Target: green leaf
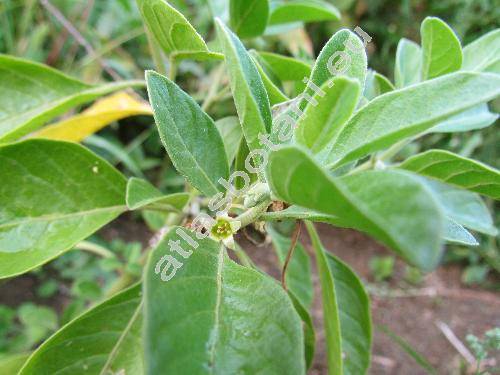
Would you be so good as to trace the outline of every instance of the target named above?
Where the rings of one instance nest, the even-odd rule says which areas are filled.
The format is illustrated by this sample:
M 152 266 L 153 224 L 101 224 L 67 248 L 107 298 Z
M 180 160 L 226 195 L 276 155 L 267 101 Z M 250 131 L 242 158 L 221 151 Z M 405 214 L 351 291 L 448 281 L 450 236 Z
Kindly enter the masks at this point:
M 213 121 L 188 94 L 167 78 L 155 72 L 147 71 L 146 78 L 149 96 L 158 130 L 163 144 L 167 151 L 172 162 L 176 168 L 194 187 L 207 196 L 213 196 L 223 189 L 222 185 L 218 185 L 219 178 L 227 179 L 229 172 L 228 162 L 222 139 Z
M 402 38 L 398 44 L 396 54 L 395 71 L 394 76 L 397 89 L 398 88 L 406 87 L 419 82 L 421 78 L 420 74 L 422 65 L 422 51 L 419 45 L 408 39 Z
M 87 84 L 67 76 L 56 70 L 44 65 L 10 56 L 0 54 L 0 143 L 12 141 L 37 129 L 50 120 L 72 108 L 82 104 L 90 102 L 109 93 L 133 86 L 140 86 L 144 84 L 140 81 L 127 81 L 105 84 L 97 86 Z
M 464 228 L 463 226 L 448 218 L 445 221 L 443 238 L 449 242 L 456 243 L 464 245 L 475 246 L 479 245 L 479 244 L 473 235 Z
M 369 100 L 371 100 L 378 96 L 394 90 L 395 88 L 393 84 L 389 80 L 389 79 L 375 71 L 369 70 L 367 76 L 364 91 L 364 96 Z
M 282 92 L 275 84 L 267 74 L 262 67 L 256 57 L 252 56 L 252 59 L 256 66 L 265 88 L 269 99 L 270 105 L 273 105 L 285 102 L 291 99 L 285 96 Z
M 24 364 L 31 353 L 17 353 L 15 354 L 9 354 L 0 356 L 0 373 L 7 375 L 17 374 Z
M 231 261 L 222 245 L 208 238 L 198 240 L 192 232 L 180 227 L 172 229 L 152 253 L 146 271 L 144 290 L 145 298 L 145 357 L 148 374 L 173 373 L 205 374 L 268 373 L 305 374 L 303 333 L 300 319 L 286 293 L 273 279 L 255 270 L 243 267 Z M 193 252 L 186 260 L 170 246 L 175 241 L 185 251 Z M 172 274 L 172 260 L 170 256 L 183 265 Z M 198 246 L 194 249 L 185 239 L 187 235 Z
M 500 29 L 495 29 L 479 38 L 466 46 L 463 50 L 463 61 L 462 70 L 477 71 L 490 72 L 500 74 Z
M 440 209 L 430 192 L 421 183 L 418 178 L 407 173 L 396 173 L 392 171 L 372 171 L 350 175 L 342 178 L 333 178 L 303 151 L 295 147 L 286 146 L 270 154 L 267 175 L 269 184 L 276 196 L 287 202 L 327 214 L 339 217 L 345 225 L 368 233 L 394 250 L 409 262 L 425 270 L 431 270 L 438 264 L 441 255 L 442 217 Z
M 287 272 L 287 285 L 289 289 L 306 309 L 310 309 L 313 298 L 313 287 L 311 275 L 311 269 L 309 256 L 302 245 L 298 242 L 295 247 L 293 256 L 290 262 Z M 266 225 L 266 230 L 272 239 L 273 247 L 277 255 L 281 267 L 283 266 L 289 249 L 291 245 L 291 239 L 281 234 L 270 224 Z
M 280 0 L 271 0 L 271 12 L 269 22 L 270 25 L 298 22 L 314 22 L 332 20 L 339 20 L 341 16 L 337 8 L 327 2 L 319 0 L 290 0 L 286 1 Z
M 474 160 L 443 150 L 430 150 L 428 151 L 411 157 L 397 167 L 408 170 L 449 184 L 485 195 L 498 200 L 500 199 L 500 171 Z
M 369 298 L 362 283 L 356 275 L 348 266 L 325 250 L 312 223 L 306 222 L 307 227 L 316 256 L 318 269 L 323 297 L 324 320 L 327 339 L 329 369 L 331 374 L 348 374 L 357 375 L 366 373 L 370 363 L 370 358 L 372 335 Z
M 333 215 L 329 215 L 304 208 L 299 206 L 293 205 L 284 210 L 275 212 L 267 212 L 262 215 L 261 219 L 268 221 L 295 220 L 299 220 L 299 219 L 325 223 L 340 227 L 349 227 L 348 223 L 344 222 L 341 218 Z M 443 231 L 443 237 L 446 241 L 468 245 L 479 245 L 476 240 L 464 227 L 445 216 L 445 221 Z
M 315 251 L 317 267 L 321 286 L 322 295 L 323 317 L 324 327 L 326 339 L 328 368 L 330 375 L 343 375 L 342 347 L 341 326 L 339 312 L 339 304 L 336 293 L 335 283 L 329 263 L 317 233 L 312 223 L 305 221 L 306 225 L 312 244 Z
M 126 149 L 126 147 L 119 142 L 101 136 L 95 135 L 90 135 L 83 142 L 85 146 L 94 149 L 102 150 L 104 155 L 109 155 L 111 160 L 115 163 L 122 163 L 122 165 L 134 175 L 144 177 L 144 175 L 138 163 L 130 154 Z
M 281 81 L 301 81 L 305 78 L 310 76 L 311 72 L 311 67 L 307 64 L 299 60 L 295 59 L 291 57 L 268 52 L 258 52 L 258 55 L 266 62 Z
M 320 53 L 313 68 L 310 79 L 316 86 L 320 87 L 331 80 L 334 76 L 343 75 L 352 78 L 357 79 L 363 90 L 367 72 L 367 57 L 363 43 L 357 35 L 346 29 L 342 29 L 333 35 L 323 48 Z M 310 88 L 306 88 L 305 93 L 313 97 L 314 91 Z
M 261 145 L 258 138 L 259 134 L 266 134 L 271 130 L 272 122 L 271 111 L 268 97 L 264 85 L 257 69 L 250 56 L 241 42 L 223 23 L 220 19 L 216 19 L 217 34 L 225 57 L 231 84 L 231 88 L 239 118 L 241 123 L 244 135 L 250 150 L 260 149 Z
M 244 138 L 239 145 L 238 151 L 234 163 L 234 171 L 247 171 L 250 178 L 250 186 L 258 179 L 256 173 L 251 173 L 247 170 L 245 166 L 245 162 L 248 156 L 250 151 L 249 152 L 248 146 Z M 245 184 L 242 178 L 238 178 L 235 182 L 235 188 L 239 190 L 243 188 Z
M 216 121 L 215 124 L 221 135 L 224 145 L 229 165 L 231 165 L 235 158 L 238 151 L 239 145 L 243 137 L 241 126 L 237 117 L 235 116 L 229 116 Z
M 229 4 L 230 14 L 230 25 L 233 31 L 241 38 L 249 38 L 259 36 L 263 34 L 267 25 L 269 14 L 269 0 L 230 0 Z
M 346 77 L 335 77 L 332 81 L 331 87 L 327 84 L 322 87 L 322 92 L 313 97 L 317 101 L 317 105 L 311 105 L 307 106 L 303 116 L 300 117 L 295 128 L 295 137 L 296 141 L 310 149 L 313 153 L 317 153 L 332 143 L 336 135 L 338 135 L 354 111 L 358 102 L 360 94 L 360 86 L 357 80 L 350 79 Z
M 142 374 L 144 370 L 142 355 L 141 322 L 141 290 L 139 285 L 127 290 L 96 306 L 66 325 L 40 346 L 30 357 L 22 369 L 19 375 L 38 375 L 62 373 L 83 374 L 104 374 L 113 373 Z
M 487 207 L 477 194 L 450 186 L 437 181 L 422 179 L 432 192 L 439 204 L 443 213 L 449 219 L 459 224 L 476 231 L 493 236 L 498 233 L 493 223 L 493 221 Z
M 421 28 L 422 50 L 422 80 L 435 78 L 445 74 L 451 73 L 460 69 L 462 65 L 462 51 L 460 42 L 452 29 L 444 22 L 440 19 L 435 17 L 427 17 L 422 23 Z
M 429 130 L 429 132 L 436 133 L 436 132 L 444 133 L 465 132 L 473 130 L 483 129 L 495 123 L 499 116 L 489 111 L 488 105 L 484 103 L 469 109 L 451 117 Z
M 449 117 L 470 108 L 493 99 L 500 94 L 500 76 L 487 73 L 473 73 L 457 72 L 383 95 L 374 99 L 355 114 L 344 128 L 337 138 L 329 158 L 333 166 L 339 166 L 389 146 L 401 140 L 421 133 Z
M 78 144 L 51 140 L 34 139 L 0 147 L 0 178 L 3 182 L 0 186 L 0 278 L 15 276 L 28 271 L 62 254 L 125 211 L 125 178 L 109 164 Z
M 303 306 L 295 295 L 288 289 L 288 294 L 297 312 L 301 318 L 303 323 L 304 339 L 304 348 L 305 352 L 306 368 L 309 369 L 313 362 L 314 358 L 316 337 L 313 322 L 310 314 L 307 309 Z
M 185 58 L 191 58 L 196 60 L 215 59 L 221 59 L 224 57 L 218 53 L 210 52 L 204 40 L 182 14 L 164 0 L 136 0 L 146 27 L 153 36 L 166 55 L 173 55 L 180 59 Z
M 369 297 L 361 281 L 353 271 L 344 263 L 339 259 L 323 249 L 331 272 L 333 277 L 338 304 L 341 330 L 344 374 L 349 375 L 365 374 L 370 364 L 371 347 L 372 337 L 372 326 L 370 312 L 370 304 Z
M 57 328 L 58 320 L 56 312 L 51 308 L 44 306 L 38 306 L 30 302 L 21 305 L 18 311 L 18 318 L 24 328 L 24 334 L 27 340 L 27 347 L 31 347 L 44 339 Z
M 126 191 L 126 201 L 127 207 L 131 210 L 143 209 L 180 212 L 188 202 L 190 197 L 189 193 L 180 193 L 165 195 L 162 193 L 147 181 L 145 180 L 133 177 L 128 180 Z

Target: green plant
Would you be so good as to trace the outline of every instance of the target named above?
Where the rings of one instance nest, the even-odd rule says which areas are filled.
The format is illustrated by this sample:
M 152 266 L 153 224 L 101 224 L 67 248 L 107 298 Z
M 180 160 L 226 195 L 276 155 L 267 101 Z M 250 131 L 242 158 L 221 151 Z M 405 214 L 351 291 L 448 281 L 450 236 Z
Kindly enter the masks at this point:
M 207 43 L 180 12 L 163 0 L 137 0 L 159 72 L 169 69 L 168 75 L 146 71 L 146 85 L 158 132 L 174 168 L 186 179 L 186 191 L 166 194 L 145 179 L 125 176 L 102 158 L 77 143 L 33 137 L 33 132 L 67 110 L 123 88 L 144 86 L 144 81 L 126 81 L 94 86 L 80 82 L 45 66 L 9 56 L 1 56 L 0 85 L 0 143 L 0 278 L 17 277 L 58 257 L 126 211 L 159 212 L 163 226 L 146 251 L 130 246 L 125 270 L 110 292 L 114 295 L 69 322 L 33 352 L 19 370 L 21 374 L 50 374 L 70 368 L 83 373 L 218 373 L 273 373 L 304 374 L 314 356 L 314 329 L 309 315 L 312 299 L 310 258 L 298 241 L 302 220 L 312 241 L 321 286 L 329 373 L 363 374 L 369 366 L 372 332 L 368 296 L 355 272 L 324 248 L 313 222 L 322 222 L 367 232 L 413 266 L 428 272 L 439 266 L 446 241 L 474 245 L 478 243 L 468 229 L 494 236 L 496 230 L 480 194 L 497 200 L 500 196 L 500 172 L 479 162 L 444 150 L 431 150 L 411 156 L 400 163 L 393 160 L 408 143 L 427 133 L 470 130 L 480 112 L 483 127 L 493 122 L 487 104 L 500 94 L 499 58 L 490 52 L 500 45 L 498 29 L 463 48 L 452 30 L 438 18 L 427 18 L 422 25 L 422 46 L 404 39 L 397 50 L 395 84 L 376 72 L 368 71 L 365 47 L 372 39 L 360 28 L 340 30 L 331 37 L 312 66 L 291 57 L 248 51 L 239 38 L 220 18 L 215 21 L 217 40 Z M 339 18 L 337 9 L 320 1 L 278 2 L 257 1 L 251 12 L 245 11 L 242 1 L 230 1 L 229 23 L 242 38 L 289 30 L 289 23 Z M 267 229 L 283 268 L 282 285 L 256 268 L 233 236 L 247 226 Z M 175 83 L 183 60 L 194 60 L 215 71 L 202 105 Z M 208 113 L 213 104 L 224 100 L 230 89 L 238 118 L 214 120 Z M 89 280 L 81 280 L 72 290 L 82 297 L 97 298 L 98 291 Z M 292 234 L 276 222 L 292 222 Z M 113 270 L 116 258 L 102 265 Z M 240 264 L 228 257 L 233 250 Z
M 373 257 L 370 261 L 370 268 L 374 278 L 378 282 L 383 281 L 388 279 L 393 276 L 394 270 L 395 258 L 391 256 L 387 256 L 383 257 Z
M 491 373 L 487 370 L 482 369 L 482 363 L 487 360 L 489 355 L 489 351 L 500 351 L 500 328 L 496 327 L 496 328 L 490 330 L 485 333 L 483 339 L 481 339 L 471 334 L 467 335 L 466 339 L 469 346 L 473 353 L 477 363 L 475 375 L 485 374 L 486 375 Z

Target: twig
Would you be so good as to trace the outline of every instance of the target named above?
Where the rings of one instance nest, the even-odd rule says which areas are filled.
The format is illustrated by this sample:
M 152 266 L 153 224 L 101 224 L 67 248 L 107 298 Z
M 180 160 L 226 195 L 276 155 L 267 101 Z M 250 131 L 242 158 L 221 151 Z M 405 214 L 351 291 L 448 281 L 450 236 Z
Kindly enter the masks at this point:
M 447 339 L 467 362 L 472 366 L 476 365 L 476 361 L 474 357 L 461 341 L 457 337 L 451 329 L 446 323 L 437 320 L 436 325 Z
M 282 269 L 281 278 L 281 282 L 283 287 L 286 292 L 287 290 L 286 277 L 286 273 L 295 249 L 300 234 L 301 228 L 301 220 L 298 220 L 295 226 L 295 228 L 292 235 L 292 240 Z
M 75 249 L 83 250 L 100 256 L 104 258 L 109 258 L 114 257 L 114 253 L 108 249 L 102 246 L 89 241 L 80 241 L 75 247 Z
M 115 80 L 121 80 L 121 77 L 100 58 L 97 55 L 95 51 L 88 41 L 82 35 L 61 12 L 58 8 L 51 4 L 49 0 L 40 0 L 41 3 L 47 11 L 57 19 L 61 24 L 74 38 L 86 51 L 86 52 L 97 60 L 105 71 Z

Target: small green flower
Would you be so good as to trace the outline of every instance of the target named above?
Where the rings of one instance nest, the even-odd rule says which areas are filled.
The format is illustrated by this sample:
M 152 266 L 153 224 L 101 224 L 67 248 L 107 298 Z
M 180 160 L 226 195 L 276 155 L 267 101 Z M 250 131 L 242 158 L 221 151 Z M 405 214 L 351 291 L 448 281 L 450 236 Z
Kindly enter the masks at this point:
M 215 224 L 211 227 L 210 232 L 210 237 L 217 241 L 222 241 L 225 246 L 231 249 L 235 248 L 234 247 L 234 241 L 233 234 L 235 234 L 240 227 L 240 223 L 227 216 L 222 216 L 217 218 Z

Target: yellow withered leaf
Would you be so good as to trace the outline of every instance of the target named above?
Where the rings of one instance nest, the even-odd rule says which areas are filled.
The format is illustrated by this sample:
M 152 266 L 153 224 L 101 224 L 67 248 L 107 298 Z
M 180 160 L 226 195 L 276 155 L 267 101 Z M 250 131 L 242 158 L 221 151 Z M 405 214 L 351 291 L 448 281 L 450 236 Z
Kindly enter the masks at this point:
M 152 115 L 151 109 L 148 103 L 137 99 L 125 92 L 119 92 L 97 101 L 87 109 L 79 114 L 72 117 L 47 126 L 32 135 L 35 137 L 79 142 L 113 122 L 127 117 L 139 115 Z

